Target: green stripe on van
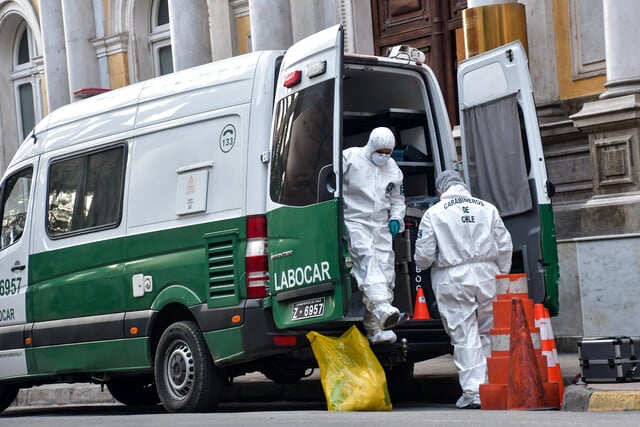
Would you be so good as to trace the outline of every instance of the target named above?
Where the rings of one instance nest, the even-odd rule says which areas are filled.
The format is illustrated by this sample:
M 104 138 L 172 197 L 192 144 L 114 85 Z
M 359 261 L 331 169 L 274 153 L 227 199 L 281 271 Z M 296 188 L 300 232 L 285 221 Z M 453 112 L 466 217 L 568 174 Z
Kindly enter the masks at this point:
M 32 322 L 149 309 L 155 297 L 162 289 L 173 284 L 181 284 L 191 289 L 199 298 L 201 303 L 207 301 L 210 307 L 237 304 L 240 298 L 245 295 L 244 282 L 244 256 L 247 242 L 239 236 L 246 236 L 246 221 L 243 217 L 147 233 L 80 245 L 32 255 L 29 262 L 29 287 L 27 295 L 28 321 Z M 153 290 L 141 297 L 133 297 L 132 277 L 137 273 L 153 278 Z M 220 242 L 232 244 L 226 250 L 226 262 L 221 264 L 218 259 L 210 260 L 211 244 L 220 246 Z M 221 288 L 221 277 L 225 280 Z
M 551 204 L 540 204 L 539 208 L 541 224 L 541 248 L 544 267 L 544 271 L 546 291 L 545 295 L 544 304 L 547 308 L 551 316 L 557 315 L 559 311 L 559 292 L 558 288 L 559 280 L 559 268 L 557 244 L 553 210 Z

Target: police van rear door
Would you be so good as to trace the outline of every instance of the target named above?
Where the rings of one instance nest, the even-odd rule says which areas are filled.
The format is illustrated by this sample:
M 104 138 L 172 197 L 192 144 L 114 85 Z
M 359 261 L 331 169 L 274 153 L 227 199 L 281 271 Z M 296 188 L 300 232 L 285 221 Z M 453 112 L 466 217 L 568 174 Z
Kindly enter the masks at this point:
M 343 35 L 342 26 L 334 26 L 311 36 L 293 45 L 284 55 L 276 88 L 269 169 L 269 190 L 267 205 L 268 252 L 272 309 L 276 325 L 281 328 L 305 325 L 342 318 L 349 299 L 348 288 L 344 284 L 342 228 L 342 212 L 338 189 L 341 164 L 341 140 Z
M 516 41 L 461 62 L 458 69 L 458 80 L 461 132 L 464 173 L 473 194 L 495 204 L 512 236 L 514 247 L 512 272 L 525 272 L 528 277 L 529 293 L 537 303 L 544 302 L 552 315 L 558 311 L 558 260 L 552 209 L 550 200 L 552 185 L 548 183 L 546 169 L 526 55 L 520 42 Z

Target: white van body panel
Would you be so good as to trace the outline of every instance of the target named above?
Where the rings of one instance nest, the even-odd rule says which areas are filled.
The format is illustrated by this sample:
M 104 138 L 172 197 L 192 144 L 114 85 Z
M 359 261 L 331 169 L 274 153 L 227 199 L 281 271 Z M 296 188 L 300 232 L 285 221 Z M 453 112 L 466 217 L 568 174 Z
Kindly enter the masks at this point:
M 52 161 L 113 143 L 127 142 L 128 155 L 123 216 L 120 226 L 112 229 L 53 240 L 45 234 L 46 213 L 39 209 L 34 211 L 34 220 L 40 237 L 33 242 L 32 253 L 36 253 L 134 234 L 264 212 L 267 165 L 261 161 L 261 154 L 267 151 L 275 78 L 273 70 L 281 52 L 257 53 L 204 65 L 118 90 L 118 97 L 108 93 L 60 108 L 36 129 L 38 137 L 37 149 L 27 150 L 28 142 L 22 145 L 23 150 L 14 161 L 45 151 L 43 166 Z M 206 176 L 205 210 L 193 213 L 179 213 L 176 204 L 179 197 L 178 180 L 180 175 L 192 173 L 202 177 L 202 170 Z M 234 143 L 225 153 L 221 147 L 222 132 L 226 125 L 235 128 Z M 38 200 L 46 200 L 46 177 L 49 167 L 42 167 Z M 246 164 L 247 168 L 237 169 L 240 164 Z

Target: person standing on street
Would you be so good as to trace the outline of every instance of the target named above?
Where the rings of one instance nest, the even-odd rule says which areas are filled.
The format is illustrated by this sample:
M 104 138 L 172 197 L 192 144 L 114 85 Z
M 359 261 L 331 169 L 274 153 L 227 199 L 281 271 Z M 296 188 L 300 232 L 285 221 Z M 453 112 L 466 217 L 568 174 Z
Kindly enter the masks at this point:
M 362 292 L 365 311 L 363 322 L 367 337 L 372 344 L 396 342 L 397 336 L 390 329 L 400 321 L 400 311 L 392 305 L 395 282 L 395 257 L 392 245 L 393 237 L 404 230 L 404 217 L 406 208 L 404 203 L 403 174 L 390 155 L 396 144 L 394 134 L 389 128 L 379 127 L 372 130 L 365 146 L 349 148 L 343 151 L 343 178 L 344 216 L 348 237 L 348 248 L 353 261 L 351 273 L 357 281 L 359 290 Z
M 490 354 L 489 332 L 493 325 L 493 303 L 496 293 L 495 275 L 508 273 L 511 267 L 512 249 L 512 239 L 495 206 L 483 200 L 471 196 L 465 183 L 456 171 L 446 170 L 436 178 L 436 188 L 440 196 L 440 201 L 425 212 L 420 222 L 415 249 L 415 262 L 420 269 L 431 268 L 431 279 L 439 311 L 446 331 L 450 337 L 454 348 L 454 361 L 463 393 L 456 403 L 457 408 L 480 408 L 479 384 L 485 383 L 487 374 L 486 359 Z

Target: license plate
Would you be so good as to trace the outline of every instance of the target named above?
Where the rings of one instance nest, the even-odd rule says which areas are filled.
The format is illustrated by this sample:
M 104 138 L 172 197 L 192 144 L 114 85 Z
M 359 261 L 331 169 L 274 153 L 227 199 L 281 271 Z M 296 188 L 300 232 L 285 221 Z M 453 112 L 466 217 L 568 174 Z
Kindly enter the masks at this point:
M 325 307 L 325 297 L 319 297 L 308 300 L 302 301 L 297 302 L 293 304 L 292 309 L 291 320 L 299 320 L 323 316 Z

